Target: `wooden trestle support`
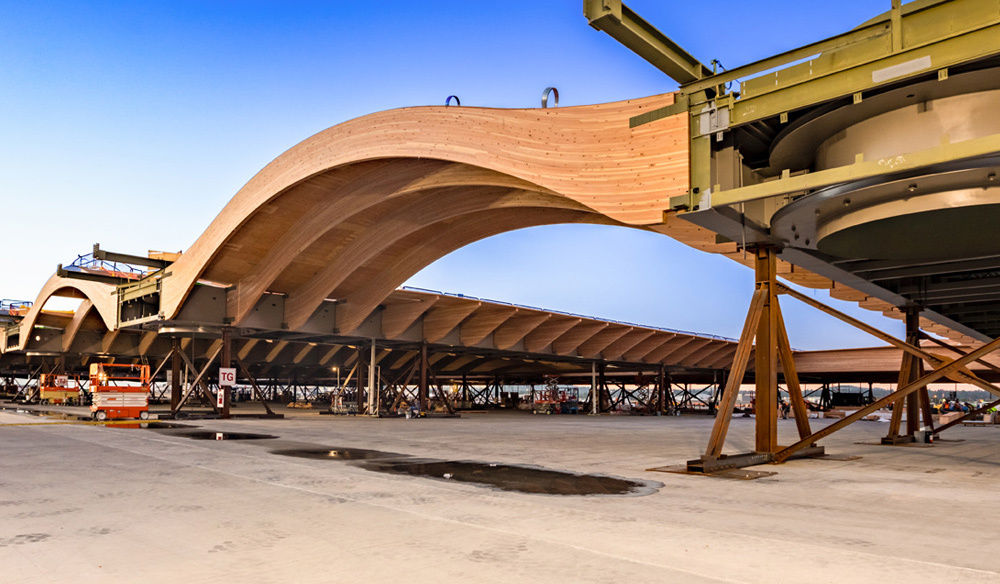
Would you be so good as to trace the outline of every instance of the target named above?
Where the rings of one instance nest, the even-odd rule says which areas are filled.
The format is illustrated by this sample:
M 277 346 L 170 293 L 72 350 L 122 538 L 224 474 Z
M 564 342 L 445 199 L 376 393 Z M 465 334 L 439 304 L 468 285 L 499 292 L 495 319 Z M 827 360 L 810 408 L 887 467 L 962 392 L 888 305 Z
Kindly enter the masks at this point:
M 823 456 L 824 450 L 817 441 L 891 403 L 895 405 L 888 435 L 882 442 L 890 444 L 913 440 L 922 415 L 925 427 L 936 434 L 958 422 L 933 429 L 927 385 L 942 378 L 973 385 L 1000 397 L 1000 388 L 975 376 L 965 367 L 975 361 L 1000 373 L 1000 368 L 981 360 L 984 356 L 1000 348 L 1000 337 L 967 353 L 922 333 L 919 328 L 919 312 L 915 309 L 907 310 L 907 339 L 903 341 L 777 282 L 776 275 L 777 247 L 761 246 L 747 250 L 755 254 L 755 289 L 706 451 L 699 459 L 688 461 L 687 471 L 704 473 L 768 463 L 781 463 L 792 457 Z M 897 390 L 816 432 L 810 430 L 807 407 L 800 386 L 778 299 L 783 293 L 868 333 L 898 348 L 903 352 Z M 756 414 L 755 451 L 731 456 L 722 453 L 737 397 L 752 351 L 755 357 Z M 778 387 L 778 364 L 780 360 L 800 440 L 788 446 L 779 446 L 777 437 Z M 953 360 L 947 360 L 923 350 L 918 344 L 922 338 L 928 339 L 961 356 Z M 907 412 L 906 434 L 899 433 L 904 405 Z M 996 401 L 977 411 L 984 411 L 1000 402 Z M 923 362 L 934 368 L 924 373 Z M 972 411 L 964 419 L 977 413 Z

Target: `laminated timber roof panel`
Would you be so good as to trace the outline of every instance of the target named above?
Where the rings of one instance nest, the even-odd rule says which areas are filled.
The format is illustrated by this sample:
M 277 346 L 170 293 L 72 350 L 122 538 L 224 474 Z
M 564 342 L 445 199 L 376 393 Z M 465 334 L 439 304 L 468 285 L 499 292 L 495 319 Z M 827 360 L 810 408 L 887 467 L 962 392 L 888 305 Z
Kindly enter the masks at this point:
M 396 322 L 401 310 L 417 306 L 406 318 L 408 335 L 412 326 L 422 326 L 424 342 L 434 343 L 457 331 L 457 335 L 448 338 L 460 340 L 463 347 L 491 351 L 504 351 L 541 359 L 551 356 L 566 358 L 595 359 L 620 363 L 680 365 L 708 368 L 707 356 L 720 368 L 729 363 L 718 363 L 721 356 L 734 354 L 736 344 L 734 340 L 659 329 L 632 324 L 548 311 L 530 307 L 493 302 L 488 300 L 400 288 L 383 303 L 382 338 L 388 341 L 398 340 L 404 342 L 402 326 Z M 400 331 L 394 338 L 386 329 L 387 321 L 392 331 Z M 388 322 L 385 314 L 393 311 Z
M 537 213 L 530 209 L 508 209 L 478 215 L 461 222 L 452 222 L 428 228 L 415 237 L 404 238 L 381 256 L 367 263 L 340 286 L 332 296 L 341 301 L 338 305 L 337 320 L 343 331 L 352 330 L 397 287 L 401 285 L 410 277 L 405 274 L 415 273 L 436 259 L 490 234 L 498 234 L 507 231 L 528 226 L 561 223 L 601 223 L 592 214 L 569 210 L 552 211 Z
M 466 344 L 491 343 L 496 348 L 658 363 L 681 362 L 700 367 L 722 367 L 729 355 L 728 341 L 694 337 L 555 313 L 522 309 L 494 308 L 490 317 L 464 305 L 446 321 L 441 318 L 454 299 L 427 297 L 415 306 L 396 288 L 425 266 L 460 247 L 489 236 L 524 227 L 562 223 L 594 223 L 634 227 L 660 232 L 695 248 L 749 265 L 752 261 L 731 242 L 718 243 L 714 233 L 661 211 L 688 188 L 688 116 L 684 112 L 631 129 L 629 118 L 674 103 L 673 93 L 633 100 L 567 108 L 510 110 L 461 107 L 402 108 L 358 118 L 316 134 L 285 152 L 257 174 L 231 200 L 192 247 L 172 264 L 169 278 L 162 278 L 161 310 L 168 320 L 176 317 L 194 285 L 202 278 L 227 287 L 227 316 L 238 327 L 266 291 L 284 294 L 287 329 L 297 331 L 326 299 L 335 299 L 337 331 L 345 336 L 357 330 L 378 310 L 384 337 L 396 339 L 422 318 L 433 324 L 424 339 L 441 340 L 457 327 Z M 81 280 L 66 284 L 49 280 L 23 324 L 28 330 L 37 323 L 43 302 L 55 292 L 88 299 L 110 331 L 116 324 L 116 307 L 109 287 Z M 778 272 L 787 281 L 814 288 L 830 288 L 832 294 L 900 319 L 899 310 L 795 266 L 779 261 Z M 924 321 L 925 330 L 963 341 L 961 335 Z M 29 335 L 20 335 L 21 350 Z
M 617 363 L 679 365 L 670 356 L 688 347 L 695 349 L 735 345 L 731 340 L 701 336 L 478 299 L 410 289 L 397 289 L 367 316 L 366 321 L 379 324 L 381 330 L 365 330 L 384 348 L 397 348 L 410 355 L 416 339 L 431 344 L 446 342 L 465 355 L 476 355 L 475 361 L 463 357 L 460 365 L 450 364 L 449 370 L 459 367 L 480 370 L 498 354 L 510 360 L 501 367 L 517 369 L 516 362 L 569 362 L 600 360 Z M 100 343 L 100 352 L 126 360 L 162 356 L 170 346 L 171 325 L 160 339 L 153 324 L 144 328 L 108 329 L 95 303 L 88 295 L 105 304 L 104 311 L 114 310 L 112 285 L 54 277 L 44 293 L 84 297 L 76 313 L 54 313 L 38 310 L 24 320 L 24 350 L 31 341 L 32 327 L 45 326 L 62 330 L 63 352 L 72 353 L 74 337 L 82 330 L 106 331 Z M 321 337 L 313 335 L 287 337 L 287 331 L 240 329 L 240 334 L 258 338 L 238 338 L 234 351 L 242 361 L 266 365 L 305 365 L 322 369 L 344 352 L 344 346 L 357 343 L 356 337 L 331 333 Z M 213 345 L 220 341 L 209 332 L 219 325 L 192 321 L 186 324 L 205 328 Z M 182 346 L 192 340 L 185 336 Z M 80 352 L 92 354 L 95 349 Z
M 599 332 L 580 345 L 577 350 L 579 355 L 585 357 L 597 357 L 614 342 L 618 340 L 634 330 L 631 326 L 616 326 L 612 325 Z
M 606 359 L 613 360 L 620 360 L 626 352 L 634 348 L 643 341 L 655 335 L 657 331 L 653 330 L 644 330 L 632 328 L 629 332 L 611 343 L 601 351 L 601 356 Z
M 474 346 L 483 341 L 501 325 L 519 311 L 517 307 L 503 305 L 484 305 L 462 323 L 460 333 L 460 339 L 463 345 Z
M 498 327 L 494 332 L 494 343 L 498 349 L 503 350 L 509 349 L 521 341 L 533 330 L 551 317 L 551 313 L 539 312 L 515 315 Z
M 423 320 L 423 337 L 427 342 L 435 343 L 441 340 L 464 320 L 479 309 L 482 304 L 477 301 L 470 301 L 462 299 L 444 297 L 426 314 Z
M 675 334 L 666 332 L 656 331 L 649 338 L 641 342 L 631 349 L 625 352 L 622 356 L 624 360 L 639 362 L 643 361 L 646 356 L 658 349 L 675 337 Z
M 265 290 L 289 294 L 290 328 L 305 321 L 322 300 L 342 285 L 356 289 L 360 286 L 345 281 L 369 263 L 398 258 L 390 252 L 398 240 L 458 218 L 493 214 L 504 209 L 531 209 L 506 229 L 548 223 L 544 216 L 553 211 L 576 211 L 575 220 L 646 227 L 658 223 L 670 197 L 687 190 L 687 115 L 679 115 L 637 128 L 629 128 L 629 117 L 674 103 L 672 93 L 635 100 L 569 108 L 511 110 L 459 107 L 404 108 L 365 116 L 319 133 L 287 151 L 255 176 L 227 205 L 201 238 L 172 267 L 173 277 L 164 281 L 163 309 L 171 319 L 198 278 L 238 287 L 232 303 L 236 322 Z M 488 218 L 473 227 L 461 245 L 494 234 Z M 438 257 L 427 257 L 402 280 Z M 566 222 L 571 214 L 563 213 L 555 222 Z M 445 254 L 457 245 L 440 248 Z
M 314 135 L 284 153 L 253 177 L 228 204 L 194 245 L 172 265 L 172 277 L 163 281 L 162 307 L 168 319 L 174 317 L 199 277 L 235 288 L 228 294 L 229 318 L 238 325 L 242 322 L 265 291 L 287 294 L 287 324 L 292 331 L 304 324 L 325 298 L 337 298 L 337 325 L 345 332 L 361 325 L 368 314 L 410 276 L 433 261 L 473 241 L 518 228 L 545 224 L 582 222 L 632 226 L 661 232 L 697 249 L 726 256 L 749 266 L 749 260 L 732 242 L 718 243 L 714 233 L 672 215 L 662 217 L 670 198 L 688 189 L 687 114 L 681 113 L 632 128 L 627 121 L 634 116 L 673 104 L 673 93 L 632 100 L 567 108 L 507 110 L 463 107 L 417 107 L 385 111 L 354 119 Z M 788 281 L 813 288 L 834 288 L 832 281 L 779 260 L 778 272 Z M 894 318 L 902 317 L 898 310 L 861 295 L 854 300 Z M 931 331 L 962 341 L 961 335 L 932 325 Z
M 92 310 L 97 312 L 106 330 L 114 330 L 117 325 L 117 300 L 114 294 L 115 286 L 93 281 L 69 279 L 53 275 L 42 288 L 31 308 L 19 324 L 19 338 L 18 345 L 9 349 L 22 351 L 26 348 L 34 327 L 53 317 L 45 314 L 44 308 L 49 299 L 55 297 L 79 298 L 83 301 L 76 311 L 84 313 L 81 319 L 86 318 Z M 61 321 L 57 328 L 70 327 L 74 336 L 84 322 L 73 322 L 75 314 Z
M 840 371 L 851 371 L 860 373 L 871 372 L 895 372 L 899 370 L 902 356 L 902 351 L 894 347 L 879 347 L 817 351 L 802 351 L 795 354 L 796 370 L 803 375 L 822 374 L 831 374 Z M 921 346 L 923 350 L 945 361 L 953 360 L 958 355 L 934 344 L 924 343 Z M 975 361 L 967 368 L 979 374 L 986 373 L 995 374 L 989 371 L 988 367 Z M 983 357 L 985 361 L 995 366 L 1000 366 L 1000 356 L 994 353 Z M 982 345 L 978 344 L 956 347 L 967 353 Z
M 397 289 L 368 315 L 365 319 L 382 330 L 365 329 L 380 347 L 379 362 L 393 351 L 388 367 L 409 366 L 417 341 L 437 345 L 435 359 L 446 372 L 515 372 L 586 368 L 593 359 L 624 366 L 686 366 L 694 353 L 712 354 L 729 353 L 736 347 L 732 340 L 671 331 L 467 297 L 407 289 Z M 320 337 L 287 335 L 286 331 L 239 329 L 234 352 L 243 362 L 262 367 L 265 373 L 276 367 L 304 367 L 318 374 L 328 370 L 335 358 L 349 365 L 357 352 L 344 347 L 357 344 L 357 338 L 333 333 Z M 75 314 L 37 312 L 30 326 L 48 326 L 63 329 L 62 345 L 65 352 L 72 353 L 70 346 L 79 330 L 107 330 L 95 303 L 88 295 L 113 307 L 111 285 L 54 278 L 45 292 L 86 296 Z M 155 325 L 151 328 L 111 329 L 100 340 L 100 351 L 125 362 L 162 357 L 170 346 L 170 339 L 158 337 Z M 206 332 L 209 343 L 199 341 L 199 351 L 209 350 L 222 341 Z M 191 322 L 208 330 L 219 325 Z M 31 343 L 31 328 L 25 330 L 26 343 Z M 173 335 L 169 322 L 164 337 Z
M 402 293 L 383 302 L 382 318 L 381 322 L 383 334 L 388 338 L 398 338 L 424 314 L 437 303 L 437 297 L 422 298 L 418 295 Z

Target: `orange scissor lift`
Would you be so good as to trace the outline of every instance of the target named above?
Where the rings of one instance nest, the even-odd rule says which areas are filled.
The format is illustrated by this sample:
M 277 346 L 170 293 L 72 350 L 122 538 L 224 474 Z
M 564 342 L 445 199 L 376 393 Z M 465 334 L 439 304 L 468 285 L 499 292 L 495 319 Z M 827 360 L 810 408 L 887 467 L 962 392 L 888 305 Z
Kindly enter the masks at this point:
M 98 420 L 130 418 L 147 419 L 150 375 L 149 365 L 113 364 L 90 364 L 90 389 L 93 399 L 91 409 L 93 417 Z
M 67 404 L 75 402 L 79 396 L 79 379 L 67 375 L 45 374 L 41 374 L 39 384 L 40 393 L 39 398 L 43 403 L 50 404 Z

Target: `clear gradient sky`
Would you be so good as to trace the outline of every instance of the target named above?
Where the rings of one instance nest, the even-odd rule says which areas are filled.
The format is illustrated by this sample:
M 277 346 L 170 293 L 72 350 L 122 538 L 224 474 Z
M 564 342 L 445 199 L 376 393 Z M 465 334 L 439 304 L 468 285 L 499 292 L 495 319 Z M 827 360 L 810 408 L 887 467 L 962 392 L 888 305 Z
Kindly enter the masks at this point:
M 606 102 L 673 91 L 677 84 L 605 34 L 591 29 L 582 14 L 582 0 L 541 0 L 521 2 L 441 1 L 223 1 L 19 2 L 0 0 L 0 198 L 4 247 L 0 257 L 0 297 L 32 300 L 58 263 L 67 264 L 97 243 L 108 250 L 143 254 L 149 249 L 186 250 L 243 184 L 281 152 L 322 129 L 371 112 L 403 106 L 441 105 L 449 94 L 459 95 L 464 105 L 492 107 L 538 107 L 545 86 L 558 87 L 562 106 Z M 752 289 L 752 271 L 725 258 L 698 252 L 661 235 L 604 226 L 552 226 L 518 231 L 487 239 L 443 258 L 410 280 L 410 285 L 637 323 L 738 337 Z M 710 3 L 634 0 L 626 3 L 707 65 L 713 58 L 734 67 L 843 32 L 889 8 L 890 0 L 848 0 L 836 2 L 722 0 Z M 790 300 L 784 305 L 793 346 L 805 349 L 877 345 L 874 340 Z M 846 303 L 835 304 L 898 335 L 902 325 Z

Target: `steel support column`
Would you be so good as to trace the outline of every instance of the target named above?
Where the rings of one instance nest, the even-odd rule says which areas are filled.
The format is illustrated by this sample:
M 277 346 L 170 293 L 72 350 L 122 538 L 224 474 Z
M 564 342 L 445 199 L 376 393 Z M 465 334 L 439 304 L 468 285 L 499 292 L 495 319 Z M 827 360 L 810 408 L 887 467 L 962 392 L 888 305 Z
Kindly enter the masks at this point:
M 597 408 L 598 413 L 602 413 L 608 411 L 610 407 L 610 394 L 607 388 L 606 371 L 606 366 L 604 363 L 600 363 L 598 367 L 598 385 L 597 389 L 598 409 Z
M 920 409 L 919 404 L 921 396 L 928 394 L 925 386 L 906 397 L 907 431 L 907 436 L 913 436 L 919 428 Z M 906 335 L 908 343 L 919 346 L 919 312 L 915 310 L 906 310 Z M 923 361 L 918 359 L 913 359 L 912 370 L 908 381 L 912 382 L 922 376 L 923 370 Z
M 421 411 L 427 411 L 429 407 L 429 372 L 428 351 L 426 343 L 422 343 L 420 351 L 420 360 L 419 367 L 420 369 L 418 391 L 418 398 L 419 406 Z
M 232 347 L 233 327 L 223 327 L 222 332 L 222 348 L 220 364 L 220 368 L 227 368 L 231 367 L 232 353 Z M 230 418 L 230 412 L 232 387 L 222 385 L 220 379 L 219 391 L 221 394 L 222 399 L 221 418 Z
M 172 340 L 171 371 L 171 396 L 170 401 L 171 407 L 171 411 L 177 411 L 181 397 L 181 382 L 180 378 L 181 358 L 180 354 L 181 350 L 179 338 L 175 337 Z
M 665 396 L 666 378 L 665 367 L 661 364 L 658 371 L 656 386 L 656 396 L 655 400 L 657 413 L 660 414 L 665 411 Z
M 591 372 L 591 385 L 589 398 L 591 403 L 591 414 L 595 415 L 599 413 L 598 383 L 597 376 L 597 363 L 592 361 Z
M 366 414 L 371 415 L 378 415 L 377 399 L 380 383 L 376 370 L 376 342 L 374 338 L 371 340 L 368 379 L 368 396 Z
M 363 412 L 365 407 L 365 398 L 364 394 L 365 386 L 365 382 L 364 377 L 366 368 L 362 365 L 365 363 L 365 347 L 359 345 L 357 349 L 357 358 L 356 369 L 357 373 L 356 388 L 356 407 L 359 414 Z

